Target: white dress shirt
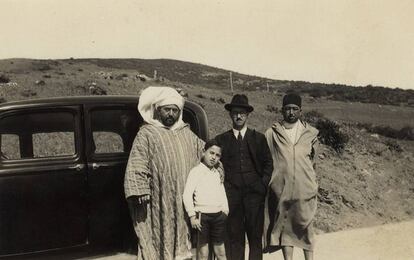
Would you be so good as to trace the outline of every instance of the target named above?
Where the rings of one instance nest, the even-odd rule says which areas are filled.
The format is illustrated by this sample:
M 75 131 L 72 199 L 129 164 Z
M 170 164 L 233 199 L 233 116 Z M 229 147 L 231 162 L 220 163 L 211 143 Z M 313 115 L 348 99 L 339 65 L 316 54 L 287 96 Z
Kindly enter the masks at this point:
M 244 125 L 244 126 L 240 131 L 233 128 L 232 130 L 233 130 L 234 135 L 236 138 L 237 139 L 239 134 L 239 132 L 244 140 L 244 137 L 247 130 L 247 125 Z

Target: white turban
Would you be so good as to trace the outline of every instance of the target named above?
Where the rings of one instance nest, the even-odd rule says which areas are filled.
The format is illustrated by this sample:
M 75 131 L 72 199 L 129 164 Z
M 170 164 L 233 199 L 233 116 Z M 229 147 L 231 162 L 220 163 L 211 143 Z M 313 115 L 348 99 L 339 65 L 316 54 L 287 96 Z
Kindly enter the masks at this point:
M 175 124 L 168 129 L 174 130 L 181 127 L 186 124 L 182 120 L 182 112 L 184 105 L 184 98 L 174 89 L 170 87 L 150 86 L 142 91 L 139 100 L 138 106 L 138 110 L 144 121 L 152 125 L 163 127 L 165 127 L 161 122 L 154 118 L 154 113 L 155 109 L 161 106 L 170 105 L 176 105 L 180 110 L 180 114 L 179 118 Z

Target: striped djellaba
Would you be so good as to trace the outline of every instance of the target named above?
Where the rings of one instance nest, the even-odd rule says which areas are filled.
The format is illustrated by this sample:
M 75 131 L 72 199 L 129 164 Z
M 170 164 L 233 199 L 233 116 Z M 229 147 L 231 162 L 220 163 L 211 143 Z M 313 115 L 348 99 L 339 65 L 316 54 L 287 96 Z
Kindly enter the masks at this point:
M 149 260 L 163 260 L 182 259 L 191 255 L 190 232 L 183 205 L 182 196 L 187 176 L 191 169 L 199 163 L 204 142 L 195 135 L 187 125 L 180 129 L 172 130 L 147 124 L 141 127 L 134 141 L 127 166 L 124 185 L 126 197 L 149 194 L 152 202 L 139 206 L 137 202 L 129 199 L 130 210 L 138 240 L 138 259 Z

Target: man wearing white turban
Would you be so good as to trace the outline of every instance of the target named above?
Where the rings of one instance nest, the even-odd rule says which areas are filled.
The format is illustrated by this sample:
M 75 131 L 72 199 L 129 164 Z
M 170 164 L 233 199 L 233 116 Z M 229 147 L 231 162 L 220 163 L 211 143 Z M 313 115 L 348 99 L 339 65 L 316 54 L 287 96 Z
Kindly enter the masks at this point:
M 168 87 L 148 87 L 140 94 L 138 109 L 146 124 L 141 127 L 134 141 L 131 151 L 126 170 L 124 188 L 134 226 L 138 239 L 138 259 L 149 260 L 166 260 L 191 258 L 190 230 L 186 222 L 182 198 L 185 184 L 189 171 L 200 162 L 204 142 L 191 131 L 189 125 L 182 121 L 182 113 L 184 105 L 184 98 L 173 89 Z

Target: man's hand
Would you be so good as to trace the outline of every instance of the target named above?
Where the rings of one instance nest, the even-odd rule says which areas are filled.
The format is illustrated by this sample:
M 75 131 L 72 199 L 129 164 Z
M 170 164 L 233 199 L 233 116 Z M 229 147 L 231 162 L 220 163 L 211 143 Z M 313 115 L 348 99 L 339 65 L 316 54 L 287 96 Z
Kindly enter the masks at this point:
M 190 219 L 191 224 L 192 228 L 196 229 L 200 231 L 201 231 L 201 226 L 202 228 L 200 218 L 198 218 L 194 215 L 195 216 L 191 216 Z
M 142 204 L 149 203 L 150 201 L 150 195 L 146 194 L 145 195 L 137 196 L 137 200 L 138 204 Z

